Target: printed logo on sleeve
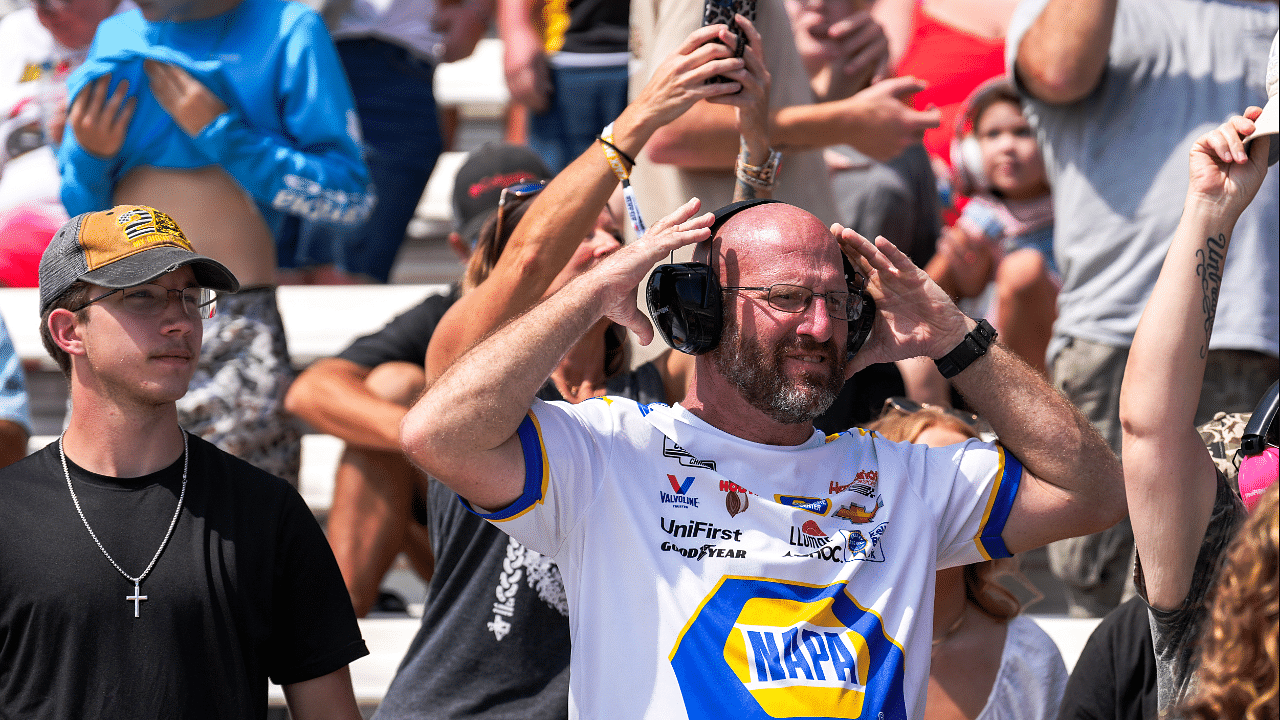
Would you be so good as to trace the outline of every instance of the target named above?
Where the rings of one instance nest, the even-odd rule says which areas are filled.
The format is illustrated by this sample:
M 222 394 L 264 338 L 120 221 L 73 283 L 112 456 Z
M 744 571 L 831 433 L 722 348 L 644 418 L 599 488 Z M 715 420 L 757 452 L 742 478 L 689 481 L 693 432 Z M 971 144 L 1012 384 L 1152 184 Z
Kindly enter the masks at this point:
M 868 720 L 906 720 L 903 686 L 904 655 L 900 644 L 887 634 L 880 616 L 856 603 L 843 582 L 824 587 L 762 578 L 727 577 L 712 590 L 677 640 L 670 657 L 691 720 L 732 717 L 738 720 L 773 718 L 864 718 Z

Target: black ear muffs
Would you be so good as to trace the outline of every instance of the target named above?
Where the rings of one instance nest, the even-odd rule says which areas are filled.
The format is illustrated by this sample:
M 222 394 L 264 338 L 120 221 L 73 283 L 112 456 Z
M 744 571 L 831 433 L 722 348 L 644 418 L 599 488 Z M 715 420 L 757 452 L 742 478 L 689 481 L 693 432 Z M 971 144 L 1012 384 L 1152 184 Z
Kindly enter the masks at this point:
M 664 340 L 672 347 L 686 354 L 697 355 L 706 353 L 718 345 L 723 324 L 721 286 L 711 267 L 703 263 L 690 262 L 678 264 L 664 264 L 654 269 L 646 290 L 646 298 L 650 314 Z
M 664 264 L 655 268 L 646 287 L 646 299 L 650 314 L 659 332 L 668 345 L 686 354 L 701 355 L 718 346 L 723 328 L 723 303 L 720 283 L 712 268 L 705 263 L 689 262 L 678 264 Z M 862 299 L 862 311 L 857 318 L 849 323 L 847 350 L 850 359 L 869 338 L 874 323 L 876 308 L 873 298 L 862 289 L 865 282 L 844 257 L 845 278 L 850 290 Z M 711 227 L 712 237 L 733 214 L 758 205 L 779 202 L 771 199 L 754 199 L 732 203 L 713 212 L 715 219 Z
M 687 354 L 700 356 L 718 346 L 723 326 L 721 286 L 712 268 L 704 263 L 691 262 L 678 264 L 663 264 L 653 269 L 646 291 L 646 299 L 650 315 L 667 345 Z M 710 227 L 712 238 L 729 218 L 741 211 L 759 205 L 780 202 L 772 199 L 753 199 L 729 204 L 713 212 L 714 220 Z
M 866 278 L 854 268 L 848 257 L 842 256 L 843 265 L 846 283 L 851 294 L 851 303 L 857 298 L 861 300 L 861 309 L 857 317 L 849 322 L 847 338 L 847 360 L 851 360 L 869 338 L 873 328 L 876 314 L 876 305 L 873 299 L 865 290 Z

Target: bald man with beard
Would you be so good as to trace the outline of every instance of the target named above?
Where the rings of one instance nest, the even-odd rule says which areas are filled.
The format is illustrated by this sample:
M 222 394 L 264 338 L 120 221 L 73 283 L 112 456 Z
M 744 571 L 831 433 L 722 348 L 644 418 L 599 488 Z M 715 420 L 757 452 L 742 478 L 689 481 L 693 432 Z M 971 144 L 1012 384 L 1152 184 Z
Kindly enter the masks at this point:
M 935 570 L 1022 551 L 1114 524 L 1125 512 L 1119 463 L 1088 422 L 1026 365 L 992 339 L 993 330 L 966 317 L 920 269 L 882 237 L 874 243 L 786 203 L 752 200 L 699 216 L 695 199 L 657 223 L 640 241 L 619 250 L 462 356 L 407 414 L 401 444 L 414 462 L 457 492 L 468 506 L 524 544 L 556 560 L 566 584 L 572 636 L 570 718 L 916 717 L 923 710 L 932 638 L 933 584 Z M 719 345 L 697 357 L 685 400 L 671 407 L 606 397 L 571 405 L 536 401 L 534 394 L 568 348 L 602 316 L 628 326 L 647 344 L 655 332 L 635 304 L 635 288 L 651 267 L 677 248 L 692 244 L 715 278 L 706 295 L 723 306 Z M 1001 444 L 974 441 L 943 448 L 893 443 L 858 429 L 826 437 L 812 425 L 851 374 L 867 364 L 918 356 L 932 357 L 1000 436 Z M 871 338 L 858 349 L 848 333 L 874 311 Z M 842 253 L 866 280 L 865 289 L 846 278 Z

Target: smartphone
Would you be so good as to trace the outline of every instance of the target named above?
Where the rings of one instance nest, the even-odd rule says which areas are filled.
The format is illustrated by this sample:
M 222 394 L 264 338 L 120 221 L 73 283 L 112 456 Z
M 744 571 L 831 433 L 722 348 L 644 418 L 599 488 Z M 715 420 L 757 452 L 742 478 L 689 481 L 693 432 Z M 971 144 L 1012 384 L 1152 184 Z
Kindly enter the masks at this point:
M 703 26 L 714 24 L 725 24 L 737 38 L 734 56 L 742 57 L 746 44 L 746 38 L 738 29 L 735 17 L 738 13 L 754 22 L 756 18 L 756 0 L 704 0 Z M 706 83 L 715 83 L 732 82 L 721 74 L 708 79 Z

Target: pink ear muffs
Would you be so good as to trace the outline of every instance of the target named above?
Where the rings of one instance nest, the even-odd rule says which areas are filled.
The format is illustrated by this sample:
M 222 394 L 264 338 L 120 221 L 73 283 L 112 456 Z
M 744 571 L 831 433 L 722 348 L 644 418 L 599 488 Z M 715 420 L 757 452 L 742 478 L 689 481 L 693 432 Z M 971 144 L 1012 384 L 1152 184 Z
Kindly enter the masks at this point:
M 1243 459 L 1239 468 L 1238 479 L 1241 496 L 1247 511 L 1252 512 L 1264 493 L 1280 476 L 1280 449 L 1274 446 L 1268 446 L 1263 452 Z
M 1245 507 L 1251 512 L 1267 489 L 1276 482 L 1280 471 L 1280 451 L 1276 446 L 1272 429 L 1280 404 L 1280 381 L 1273 383 L 1259 401 L 1244 428 L 1239 452 L 1241 459 L 1238 475 L 1239 488 Z

